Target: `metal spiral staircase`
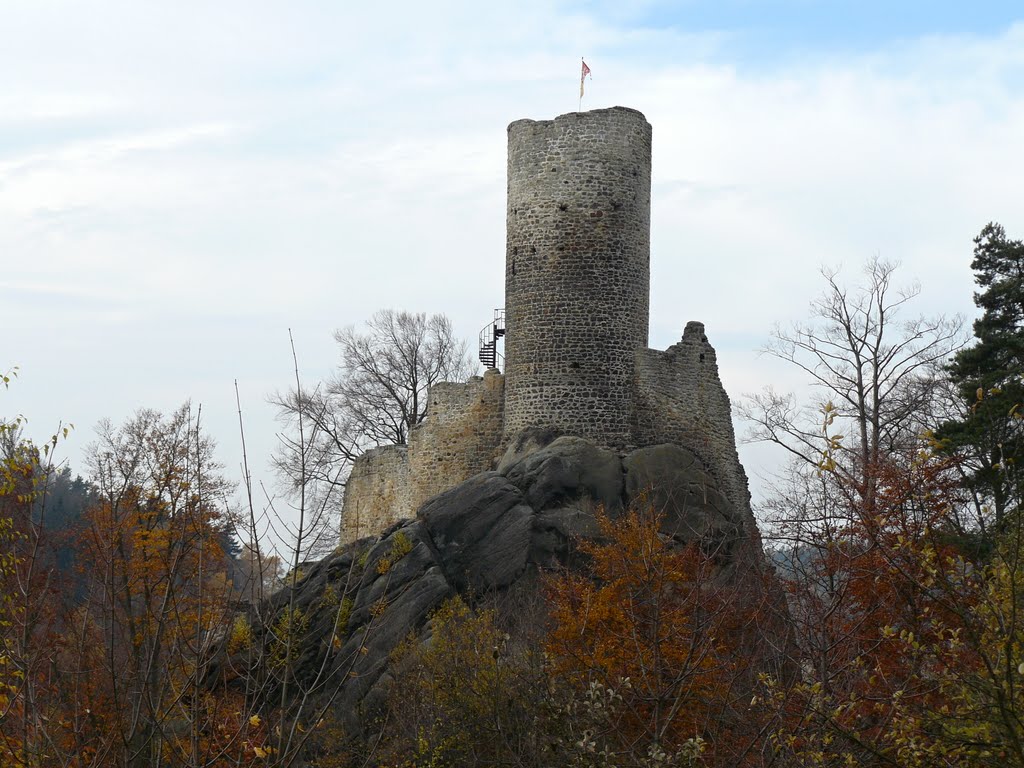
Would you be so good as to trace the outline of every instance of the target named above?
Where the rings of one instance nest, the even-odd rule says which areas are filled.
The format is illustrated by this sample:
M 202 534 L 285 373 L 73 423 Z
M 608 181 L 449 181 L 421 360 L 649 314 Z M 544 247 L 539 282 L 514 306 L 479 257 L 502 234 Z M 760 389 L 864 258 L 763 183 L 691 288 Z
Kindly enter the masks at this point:
M 497 350 L 497 340 L 505 335 L 505 311 L 503 307 L 494 310 L 494 320 L 483 328 L 479 335 L 479 361 L 488 369 L 494 368 L 501 369 L 504 358 Z

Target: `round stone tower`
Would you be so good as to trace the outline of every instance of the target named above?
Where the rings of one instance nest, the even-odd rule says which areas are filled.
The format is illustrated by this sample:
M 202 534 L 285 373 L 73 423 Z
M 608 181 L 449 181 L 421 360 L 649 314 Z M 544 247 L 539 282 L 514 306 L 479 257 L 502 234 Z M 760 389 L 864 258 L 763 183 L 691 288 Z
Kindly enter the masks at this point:
M 633 403 L 634 351 L 647 346 L 649 309 L 651 127 L 639 111 L 620 107 L 563 115 L 551 121 L 520 120 L 509 125 L 507 214 L 505 375 L 506 391 L 504 432 L 507 439 L 529 426 L 549 426 L 615 447 L 629 446 Z

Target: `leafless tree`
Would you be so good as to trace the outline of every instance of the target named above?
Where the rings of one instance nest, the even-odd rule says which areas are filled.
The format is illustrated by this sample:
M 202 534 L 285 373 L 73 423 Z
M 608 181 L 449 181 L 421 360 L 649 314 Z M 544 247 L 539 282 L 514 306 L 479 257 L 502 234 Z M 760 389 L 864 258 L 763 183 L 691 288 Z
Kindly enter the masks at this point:
M 741 401 L 739 411 L 750 425 L 746 441 L 775 443 L 786 451 L 789 460 L 773 480 L 760 509 L 769 525 L 766 538 L 782 568 L 781 576 L 793 587 L 790 594 L 805 595 L 805 602 L 791 605 L 793 617 L 799 624 L 809 603 L 819 607 L 809 613 L 797 635 L 806 655 L 820 661 L 834 638 L 827 637 L 828 622 L 820 621 L 844 602 L 846 585 L 828 575 L 822 580 L 816 566 L 852 522 L 870 517 L 875 506 L 879 466 L 910 456 L 921 443 L 921 433 L 936 423 L 935 412 L 948 393 L 941 367 L 965 341 L 961 318 L 901 318 L 919 293 L 919 286 L 900 288 L 893 284 L 897 265 L 874 258 L 865 264 L 863 283 L 851 289 L 841 282 L 837 270 L 823 270 L 825 289 L 811 304 L 811 321 L 777 329 L 763 352 L 790 364 L 803 373 L 812 393 L 806 400 L 768 388 Z
M 917 444 L 923 431 L 934 426 L 933 411 L 944 392 L 941 367 L 965 341 L 961 316 L 903 319 L 899 316 L 920 292 L 919 286 L 894 287 L 893 279 L 897 264 L 873 258 L 865 266 L 865 283 L 851 290 L 839 281 L 837 270 L 823 270 L 827 288 L 811 305 L 812 321 L 778 329 L 763 351 L 802 370 L 815 393 L 807 403 L 801 403 L 793 393 L 781 394 L 770 388 L 744 399 L 739 413 L 752 425 L 746 438 L 750 442 L 771 442 L 784 448 L 801 468 L 814 470 L 826 465 L 835 474 L 846 493 L 861 509 L 871 510 L 875 489 L 872 471 L 883 458 L 894 456 Z
M 738 409 L 750 425 L 746 441 L 773 443 L 783 448 L 789 459 L 774 479 L 760 510 L 769 525 L 766 538 L 789 598 L 790 618 L 793 623 L 797 668 L 827 691 L 848 672 L 848 662 L 836 650 L 848 647 L 851 618 L 851 570 L 825 567 L 833 553 L 843 550 L 855 564 L 860 551 L 848 532 L 875 517 L 884 469 L 899 465 L 909 472 L 925 431 L 934 426 L 948 395 L 942 366 L 965 341 L 961 317 L 906 317 L 920 290 L 917 285 L 901 288 L 893 283 L 897 265 L 874 258 L 865 264 L 863 283 L 851 288 L 841 282 L 837 270 L 823 270 L 825 289 L 811 304 L 811 320 L 776 330 L 763 352 L 790 364 L 803 373 L 810 395 L 782 394 L 770 388 L 745 398 Z
M 330 497 L 342 488 L 352 462 L 366 450 L 379 446 L 407 444 L 410 430 L 426 416 L 428 388 L 441 381 L 464 381 L 476 370 L 465 341 L 456 337 L 450 320 L 445 316 L 387 310 L 378 311 L 360 328 L 350 326 L 334 332 L 340 354 L 339 366 L 331 378 L 312 387 L 299 387 L 271 396 L 287 429 L 280 435 L 281 447 L 275 458 L 279 472 L 293 491 L 300 481 L 306 484 L 307 503 L 326 510 L 339 506 Z M 300 440 L 296 426 L 301 415 L 305 434 Z
M 381 310 L 366 323 L 365 333 L 350 327 L 335 332 L 335 338 L 341 350 L 342 364 L 327 390 L 351 429 L 368 445 L 406 444 L 410 429 L 425 418 L 428 388 L 441 381 L 463 381 L 475 369 L 464 341 L 455 338 L 450 319 L 443 315 L 427 315 Z

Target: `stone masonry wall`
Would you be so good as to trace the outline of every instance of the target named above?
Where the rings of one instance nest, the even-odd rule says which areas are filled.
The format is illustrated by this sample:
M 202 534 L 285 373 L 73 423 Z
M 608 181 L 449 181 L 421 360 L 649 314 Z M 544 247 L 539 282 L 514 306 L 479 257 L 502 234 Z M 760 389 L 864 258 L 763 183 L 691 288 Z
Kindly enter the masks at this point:
M 340 541 L 344 544 L 369 535 L 376 535 L 395 522 L 411 516 L 412 500 L 412 490 L 406 446 L 395 445 L 373 449 L 360 456 L 354 463 L 345 487 L 341 520 Z
M 465 383 L 439 383 L 430 388 L 426 418 L 410 432 L 408 446 L 389 446 L 368 451 L 355 462 L 346 485 L 341 518 L 341 542 L 346 543 L 361 537 L 378 533 L 398 520 L 411 517 L 425 500 L 492 466 L 502 437 L 502 418 L 504 399 L 504 376 L 493 368 L 482 377 L 474 377 Z
M 506 377 L 505 438 L 528 426 L 549 426 L 619 448 L 629 445 L 635 351 L 647 345 L 649 305 L 649 252 L 651 127 L 640 112 L 622 107 L 567 114 L 550 121 L 519 120 L 509 125 L 506 270 Z
M 637 446 L 673 443 L 689 448 L 702 457 L 730 500 L 740 509 L 749 509 L 750 499 L 746 475 L 737 453 L 729 398 L 719 378 L 715 351 L 708 342 L 702 322 L 688 322 L 681 341 L 664 351 L 641 349 L 636 354 L 636 395 L 634 439 Z
M 450 488 L 475 474 L 492 468 L 502 435 L 505 382 L 501 373 L 491 368 L 482 378 L 474 377 L 464 384 L 440 383 L 430 389 L 426 419 L 411 431 L 409 442 L 409 457 L 412 486 L 412 510 L 417 509 L 426 499 Z

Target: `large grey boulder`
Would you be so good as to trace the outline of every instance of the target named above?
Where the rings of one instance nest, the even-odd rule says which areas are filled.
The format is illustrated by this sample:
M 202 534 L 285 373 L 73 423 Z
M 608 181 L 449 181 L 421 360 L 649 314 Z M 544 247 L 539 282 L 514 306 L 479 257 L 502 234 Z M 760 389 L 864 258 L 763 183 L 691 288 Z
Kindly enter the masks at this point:
M 621 510 L 623 498 L 622 464 L 618 454 L 587 439 L 563 435 L 547 445 L 528 454 L 505 469 L 504 473 L 510 482 L 522 491 L 528 504 L 537 511 L 557 506 L 577 506 L 582 503 L 587 510 L 598 504 L 612 514 Z
M 417 514 L 430 536 L 438 553 L 439 561 L 450 583 L 459 591 L 469 590 L 478 594 L 510 585 L 526 569 L 533 509 L 524 502 L 523 493 L 504 477 L 495 472 L 484 472 L 425 502 Z
M 641 507 L 646 506 L 663 515 L 662 531 L 683 543 L 703 542 L 706 547 L 728 544 L 742 534 L 745 522 L 741 514 L 722 492 L 717 481 L 698 456 L 688 449 L 671 443 L 637 449 L 623 458 L 625 492 L 630 505 Z
M 542 569 L 554 569 L 562 566 L 577 567 L 584 565 L 584 560 L 578 556 L 578 549 L 576 545 L 580 540 L 596 538 L 600 536 L 600 530 L 593 510 L 582 510 L 576 507 L 571 506 L 540 511 L 533 517 L 529 558 L 530 563 Z
M 564 433 L 552 427 L 529 427 L 520 431 L 510 440 L 504 454 L 498 462 L 496 469 L 500 474 L 506 474 L 507 470 L 530 454 L 548 445 Z
M 384 616 L 391 620 L 400 605 L 405 608 L 405 613 L 395 618 L 400 624 L 403 619 L 415 620 L 420 613 L 433 607 L 429 600 L 411 601 L 408 593 L 423 580 L 424 574 L 440 566 L 433 544 L 421 521 L 405 521 L 395 526 L 375 543 L 364 557 L 362 573 L 348 624 L 351 629 L 360 628 L 376 618 Z

